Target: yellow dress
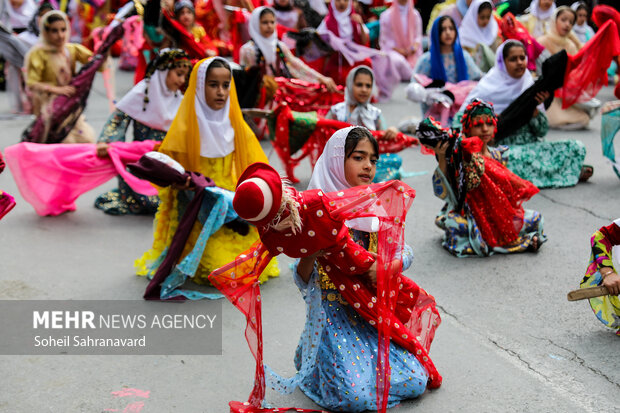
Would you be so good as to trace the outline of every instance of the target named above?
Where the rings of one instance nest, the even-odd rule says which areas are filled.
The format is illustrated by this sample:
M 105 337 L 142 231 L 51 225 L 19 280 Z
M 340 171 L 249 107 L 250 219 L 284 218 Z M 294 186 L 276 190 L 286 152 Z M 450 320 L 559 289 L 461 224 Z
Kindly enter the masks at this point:
M 266 162 L 266 157 L 256 138 L 249 127 L 243 120 L 237 98 L 233 79 L 230 88 L 230 110 L 229 115 L 235 134 L 235 151 L 221 158 L 206 158 L 199 155 L 199 135 L 194 105 L 197 65 L 192 72 L 188 88 L 177 114 L 159 150 L 169 155 L 181 163 L 188 170 L 199 172 L 213 180 L 218 187 L 234 191 L 238 177 L 249 164 L 259 161 Z M 160 204 L 155 219 L 154 241 L 151 249 L 135 262 L 137 274 L 153 276 L 157 269 L 158 259 L 170 244 L 178 226 L 179 220 L 177 190 L 167 187 L 159 190 Z M 224 226 L 212 235 L 208 240 L 193 280 L 200 284 L 208 284 L 207 277 L 212 271 L 234 260 L 236 256 L 246 250 L 260 238 L 255 227 L 250 227 L 250 231 L 245 237 Z M 203 226 L 197 221 L 193 227 L 181 257 L 187 256 L 193 248 Z M 272 259 L 258 281 L 262 283 L 270 277 L 277 277 L 279 273 L 276 259 Z
M 259 239 L 258 233 L 255 227 L 250 227 L 250 234 L 243 236 L 224 226 L 211 236 L 208 241 L 197 271 L 193 279 L 197 284 L 208 284 L 207 277 L 214 270 L 234 260 L 237 255 L 246 250 Z M 171 243 L 173 237 L 179 224 L 177 190 L 166 187 L 159 190 L 160 204 L 155 219 L 155 229 L 153 247 L 135 262 L 138 275 L 154 275 L 157 268 L 153 266 L 157 259 Z M 214 180 L 217 186 L 230 190 L 235 190 L 236 183 L 231 174 L 233 153 L 223 158 L 200 158 L 201 166 L 200 172 Z M 199 222 L 195 222 L 182 254 L 182 258 L 189 254 L 194 246 L 202 228 Z M 262 284 L 269 278 L 279 276 L 279 269 L 275 258 L 269 264 L 259 279 Z

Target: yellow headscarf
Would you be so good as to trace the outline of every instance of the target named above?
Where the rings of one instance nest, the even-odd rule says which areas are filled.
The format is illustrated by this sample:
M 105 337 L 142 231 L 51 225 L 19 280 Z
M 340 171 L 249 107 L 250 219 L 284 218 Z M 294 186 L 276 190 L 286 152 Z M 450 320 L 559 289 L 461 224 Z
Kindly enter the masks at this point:
M 196 116 L 195 97 L 197 87 L 198 67 L 213 58 L 208 58 L 200 61 L 195 65 L 190 77 L 189 85 L 176 115 L 159 150 L 177 160 L 186 170 L 200 172 L 200 133 Z M 269 162 L 253 132 L 244 120 L 238 101 L 234 80 L 231 75 L 230 93 L 229 98 L 230 103 L 229 116 L 231 125 L 235 132 L 234 140 L 233 163 L 234 167 L 233 176 L 235 180 L 251 164 L 257 162 Z

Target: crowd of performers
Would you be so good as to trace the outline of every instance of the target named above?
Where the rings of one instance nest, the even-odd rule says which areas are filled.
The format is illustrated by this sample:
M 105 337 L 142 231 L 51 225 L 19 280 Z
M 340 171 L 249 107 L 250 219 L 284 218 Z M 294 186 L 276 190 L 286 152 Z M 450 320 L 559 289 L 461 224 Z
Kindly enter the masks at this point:
M 254 389 L 247 403 L 230 402 L 233 412 L 275 411 L 264 406 L 266 386 L 286 394 L 298 387 L 316 403 L 329 411 L 383 410 L 441 385 L 442 378 L 428 354 L 440 317 L 433 297 L 402 273 L 412 264 L 413 251 L 404 241 L 404 221 L 416 192 L 401 181 L 401 149 L 414 145 L 438 161 L 431 183 L 436 196 L 446 202 L 436 218 L 444 249 L 459 257 L 538 251 L 547 240 L 542 213 L 522 207 L 541 188 L 567 188 L 589 179 L 595 170 L 584 163 L 586 148 L 578 139 L 544 140 L 549 128 L 586 129 L 602 104 L 594 96 L 610 79 L 618 83 L 620 12 L 612 5 L 535 0 L 525 9 L 515 1 L 461 0 L 443 2 L 362 0 L 274 0 L 273 5 L 261 0 L 65 1 L 3 0 L 0 12 L 0 52 L 3 78 L 14 114 L 33 114 L 35 119 L 16 144 L 5 148 L 5 159 L 24 199 L 41 215 L 55 215 L 74 210 L 77 197 L 117 175 L 118 187 L 97 197 L 94 207 L 113 215 L 150 214 L 155 216 L 153 246 L 135 261 L 136 273 L 150 278 L 144 299 L 171 300 L 227 297 L 248 319 L 246 335 L 257 365 Z M 298 259 L 292 274 L 307 306 L 307 322 L 294 358 L 298 374 L 285 379 L 263 364 L 260 285 L 281 273 L 275 256 L 282 253 Z M 611 249 L 620 243 L 618 219 L 592 236 L 592 257 L 581 287 L 605 286 L 608 294 L 590 299 L 597 317 L 620 336 L 620 279 Z M 389 100 L 398 84 L 406 81 L 406 98 L 420 105 L 424 119 L 400 129 L 389 125 L 375 103 Z M 101 131 L 94 131 L 83 114 L 94 77 L 103 72 L 112 111 Z M 612 141 L 620 128 L 620 102 L 608 102 L 602 109 L 602 148 L 620 178 Z M 112 87 L 115 61 L 120 69 L 135 71 L 135 86 L 117 101 Z M 308 190 L 298 192 L 293 168 L 306 156 L 314 166 Z M 260 139 L 270 138 L 287 174 L 285 180 L 269 165 Z M 16 204 L 12 196 L 0 190 L 0 219 Z M 186 279 L 217 287 L 218 294 L 185 288 Z

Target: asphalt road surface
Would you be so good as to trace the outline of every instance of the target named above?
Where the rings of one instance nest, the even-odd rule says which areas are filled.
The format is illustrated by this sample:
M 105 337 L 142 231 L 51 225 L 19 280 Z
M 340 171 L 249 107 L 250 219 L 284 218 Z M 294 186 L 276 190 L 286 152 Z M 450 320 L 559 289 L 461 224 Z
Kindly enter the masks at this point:
M 416 259 L 406 274 L 435 297 L 443 319 L 430 353 L 444 379 L 442 387 L 392 409 L 396 412 L 613 412 L 620 407 L 620 340 L 597 320 L 586 301 L 567 302 L 566 293 L 578 287 L 590 255 L 590 235 L 620 215 L 620 182 L 602 155 L 600 140 L 600 116 L 595 117 L 587 131 L 549 132 L 548 140 L 579 139 L 587 146 L 586 163 L 594 165 L 595 173 L 589 182 L 565 189 L 540 191 L 525 207 L 542 212 L 548 241 L 539 252 L 466 259 L 453 257 L 440 246 L 442 232 L 433 223 L 442 202 L 433 196 L 430 179 L 436 161 L 413 147 L 402 152 L 406 172 L 427 172 L 403 180 L 418 192 L 407 220 L 406 240 L 413 248 Z M 215 356 L 0 356 L 0 412 L 227 412 L 229 400 L 246 400 L 253 384 L 254 362 L 244 339 L 245 319 L 227 302 L 223 303 L 223 355 Z M 16 197 L 18 204 L 0 223 L 0 299 L 13 300 L 140 300 L 147 281 L 134 275 L 133 263 L 152 243 L 152 216 L 109 216 L 92 207 L 96 195 L 115 187 L 115 179 L 81 197 L 76 211 L 56 217 L 41 217 L 22 199 L 8 168 L 0 177 L 0 188 Z M 262 294 L 266 363 L 285 376 L 294 374 L 293 355 L 306 318 L 303 302 L 291 278 L 290 259 L 280 259 L 281 276 L 261 286 Z M 7 93 L 0 100 L 0 149 L 16 143 L 30 118 L 9 116 Z M 401 85 L 390 103 L 380 105 L 391 126 L 410 116 L 419 117 L 419 107 L 406 100 Z M 86 110 L 87 119 L 99 132 L 110 112 L 99 75 Z M 299 390 L 285 397 L 268 390 L 268 401 L 275 406 L 317 407 Z M 116 72 L 116 88 L 119 98 L 131 87 L 133 73 Z M 311 173 L 306 162 L 298 169 L 299 189 L 305 189 Z M 273 165 L 282 170 L 281 164 L 268 142 L 262 144 Z M 603 101 L 612 100 L 611 88 L 605 88 L 598 96 Z

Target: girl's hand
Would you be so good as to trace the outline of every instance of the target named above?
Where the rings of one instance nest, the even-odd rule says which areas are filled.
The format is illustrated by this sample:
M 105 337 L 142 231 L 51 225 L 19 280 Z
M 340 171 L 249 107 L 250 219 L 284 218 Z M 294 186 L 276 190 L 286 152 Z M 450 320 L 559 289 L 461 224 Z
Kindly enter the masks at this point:
M 408 52 L 407 50 L 403 48 L 395 47 L 394 50 L 398 53 L 405 57 L 408 57 Z
M 448 141 L 445 141 L 432 148 L 435 152 L 438 158 L 443 159 L 441 158 L 445 159 L 449 143 Z
M 610 295 L 620 295 L 620 275 L 613 271 L 608 272 L 604 274 L 606 274 L 603 278 L 603 286 L 607 287 Z
M 108 143 L 104 142 L 98 142 L 96 146 L 96 153 L 97 157 L 101 158 L 105 158 L 108 157 L 108 147 L 109 147 Z
M 311 275 L 314 268 L 314 264 L 316 260 L 324 255 L 324 250 L 320 250 L 315 253 L 309 256 L 300 258 L 300 260 L 297 266 L 297 273 L 306 284 L 309 280 Z
M 372 253 L 375 257 L 375 261 L 364 275 L 369 283 L 372 287 L 376 288 L 377 280 L 377 255 L 373 253 Z
M 188 176 L 184 185 L 176 184 L 172 184 L 173 189 L 180 190 L 187 190 L 191 189 L 192 185 L 191 184 L 191 177 Z
M 392 140 L 396 138 L 399 132 L 395 127 L 389 127 L 389 128 L 385 130 L 383 135 L 382 139 L 387 140 Z
M 350 19 L 357 23 L 361 25 L 364 25 L 364 22 L 361 16 L 362 15 L 356 14 L 352 14 Z
M 542 92 L 538 92 L 535 97 L 535 101 L 539 104 L 543 103 L 545 101 L 551 96 L 549 92 L 547 91 L 540 91 Z
M 371 285 L 376 289 L 377 281 L 377 269 L 378 257 L 376 253 L 370 253 L 375 259 L 375 261 L 364 275 Z M 402 269 L 402 260 L 393 260 L 390 265 L 388 269 L 390 278 L 400 273 Z
M 324 77 L 320 79 L 320 83 L 326 86 L 327 90 L 331 92 L 338 92 L 338 87 L 335 82 L 331 77 Z
M 68 86 L 57 86 L 52 88 L 51 92 L 58 95 L 63 95 L 69 97 L 75 94 L 76 90 L 75 87 L 66 85 Z

